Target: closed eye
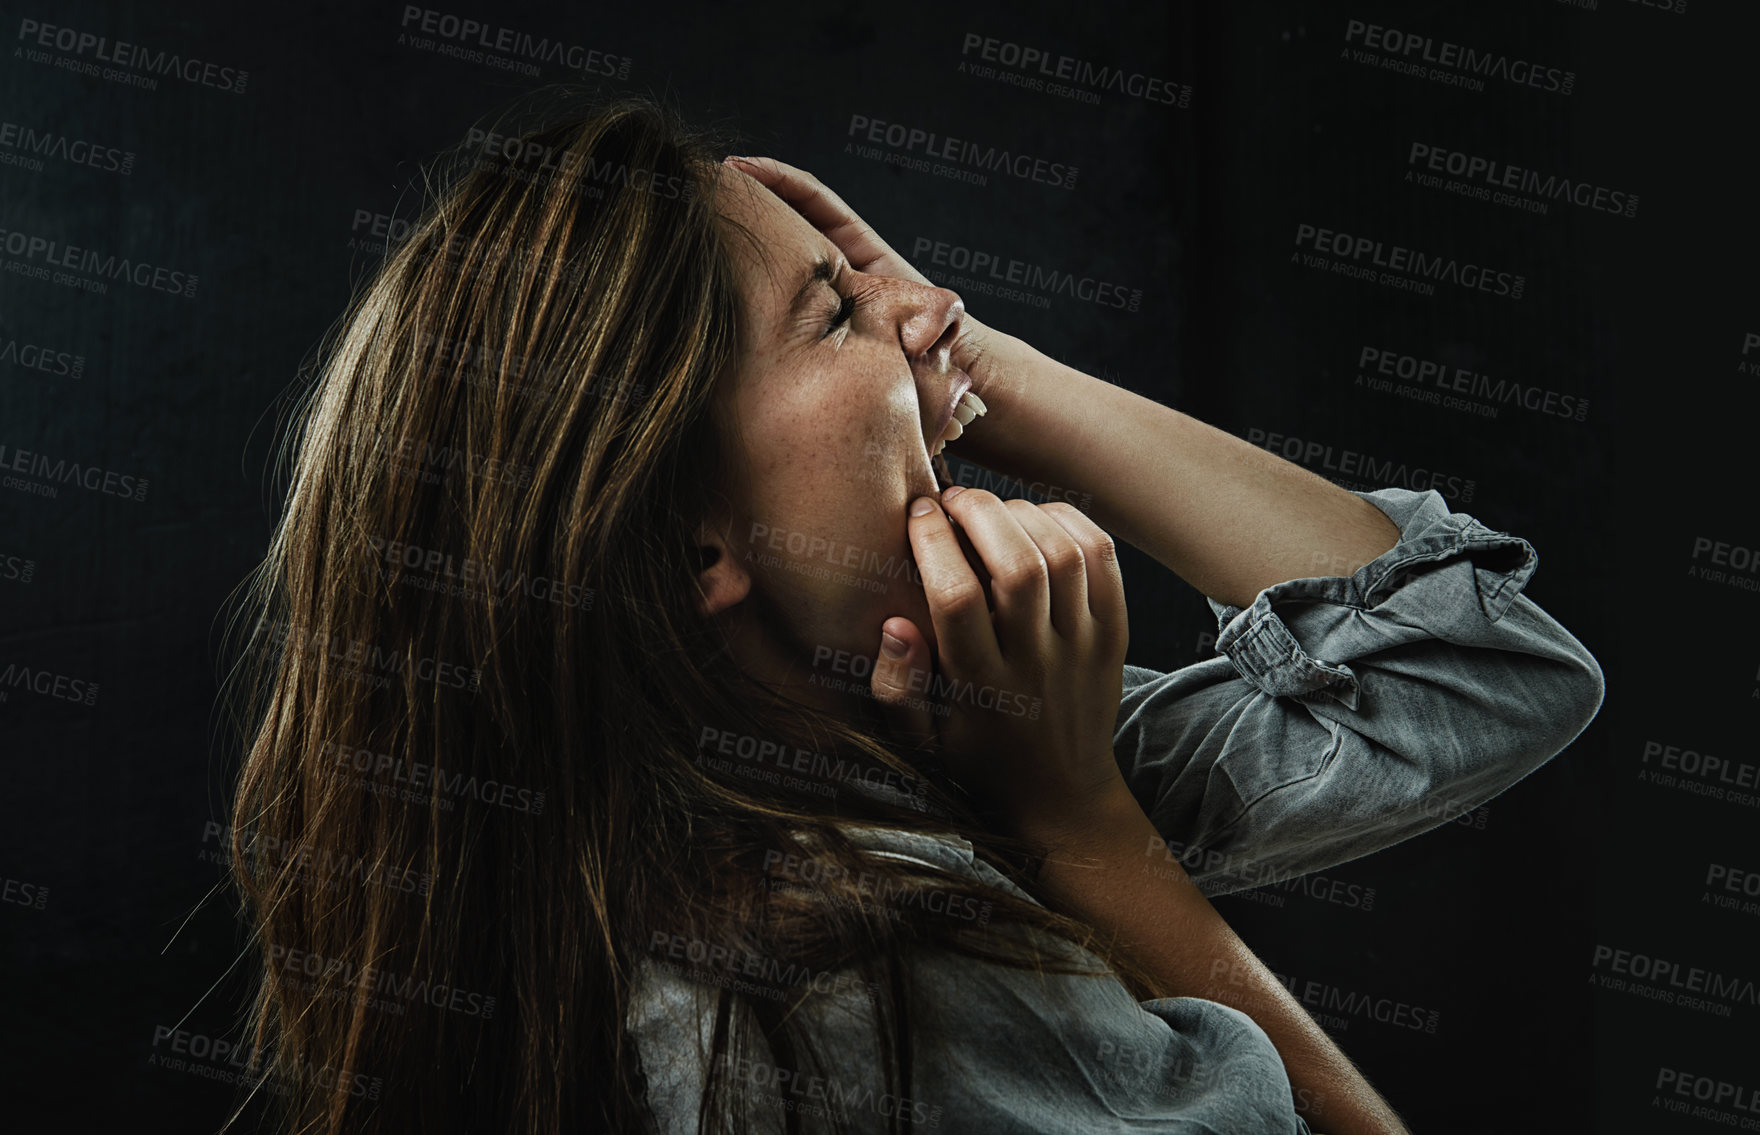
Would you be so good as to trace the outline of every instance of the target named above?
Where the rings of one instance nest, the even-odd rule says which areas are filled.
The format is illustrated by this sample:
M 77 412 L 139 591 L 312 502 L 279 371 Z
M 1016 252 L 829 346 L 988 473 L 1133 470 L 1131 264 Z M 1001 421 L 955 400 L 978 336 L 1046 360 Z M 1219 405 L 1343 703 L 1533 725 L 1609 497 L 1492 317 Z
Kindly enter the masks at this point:
M 853 293 L 848 296 L 842 297 L 840 303 L 829 312 L 827 326 L 824 334 L 821 338 L 827 337 L 850 319 L 858 305 L 857 295 Z

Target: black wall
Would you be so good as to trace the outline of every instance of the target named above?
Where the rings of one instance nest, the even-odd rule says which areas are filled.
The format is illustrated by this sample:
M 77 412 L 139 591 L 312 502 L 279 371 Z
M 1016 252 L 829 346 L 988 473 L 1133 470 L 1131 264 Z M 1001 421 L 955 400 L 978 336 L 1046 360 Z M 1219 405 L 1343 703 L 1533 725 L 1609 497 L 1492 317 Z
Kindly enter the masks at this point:
M 61 688 L 0 683 L 0 939 L 4 1098 L 31 1119 L 22 1129 L 212 1130 L 233 1097 L 225 1059 L 173 1051 L 236 1033 L 238 935 L 211 862 L 234 765 L 216 711 L 222 604 L 261 553 L 277 504 L 266 477 L 278 399 L 377 253 L 373 218 L 414 209 L 418 167 L 486 111 L 536 83 L 577 79 L 661 96 L 822 177 L 904 252 L 931 241 L 1140 289 L 1133 310 L 1054 294 L 1029 303 L 988 293 L 925 254 L 912 259 L 983 318 L 1071 364 L 1257 441 L 1284 434 L 1327 476 L 1347 449 L 1434 475 L 1451 506 L 1532 541 L 1542 561 L 1526 592 L 1596 652 L 1608 677 L 1605 707 L 1584 735 L 1545 767 L 1475 813 L 1305 884 L 1217 902 L 1273 969 L 1301 985 L 1434 1012 L 1434 1032 L 1348 1014 L 1332 1023 L 1339 1042 L 1420 1132 L 1759 1130 L 1760 792 L 1754 722 L 1760 711 L 1760 531 L 1750 499 L 1753 389 L 1760 384 L 1755 57 L 1760 8 L 1705 0 L 1437 3 L 715 5 L 430 2 L 431 9 L 627 59 L 627 73 L 601 78 L 547 63 L 534 76 L 414 45 L 401 4 L 6 3 L 0 84 L 0 466 L 27 452 L 102 469 L 93 489 L 15 472 L 0 488 L 0 672 L 60 675 Z M 1216 623 L 1198 593 L 1127 548 L 1133 662 L 1166 670 L 1208 657 Z M 1429 295 L 1311 265 L 1305 225 L 1486 268 L 1486 289 L 1439 281 Z M 898 164 L 917 150 L 857 137 L 855 115 L 1047 158 L 1046 173 L 969 182 Z M 1402 74 L 1358 25 L 1377 25 L 1538 70 L 1532 85 L 1495 74 L 1462 86 L 1462 67 Z M 1138 95 L 1071 81 L 1078 94 L 1042 89 L 1040 69 L 984 60 L 967 36 L 1159 80 Z M 1369 349 L 1473 372 L 1535 401 L 1446 405 L 1433 381 L 1376 376 Z M 1483 172 L 1427 183 L 1429 152 L 1580 184 L 1579 199 L 1516 194 L 1544 209 L 1497 201 Z M 134 262 L 132 278 L 59 266 L 72 245 Z M 1712 1111 L 1670 1111 L 1668 1078 L 1712 1094 Z M 1613 950 L 1675 965 L 1647 979 L 1616 971 Z M 1719 975 L 1709 1008 L 1684 1004 L 1694 969 Z M 159 52 L 201 61 L 184 78 L 153 70 Z M 1722 778 L 1666 750 L 1721 757 Z M 149 55 L 110 62 L 120 40 Z

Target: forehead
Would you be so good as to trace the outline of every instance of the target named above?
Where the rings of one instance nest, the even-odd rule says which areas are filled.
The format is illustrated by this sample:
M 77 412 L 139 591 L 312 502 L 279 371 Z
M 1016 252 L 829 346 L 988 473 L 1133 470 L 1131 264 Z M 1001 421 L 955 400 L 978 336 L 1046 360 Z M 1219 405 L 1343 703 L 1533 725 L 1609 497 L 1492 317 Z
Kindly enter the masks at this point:
M 723 215 L 748 230 L 741 234 L 736 228 L 729 242 L 742 279 L 742 302 L 763 325 L 770 325 L 782 316 L 809 269 L 822 254 L 835 262 L 839 251 L 790 206 L 749 175 L 731 166 L 723 166 L 718 207 Z

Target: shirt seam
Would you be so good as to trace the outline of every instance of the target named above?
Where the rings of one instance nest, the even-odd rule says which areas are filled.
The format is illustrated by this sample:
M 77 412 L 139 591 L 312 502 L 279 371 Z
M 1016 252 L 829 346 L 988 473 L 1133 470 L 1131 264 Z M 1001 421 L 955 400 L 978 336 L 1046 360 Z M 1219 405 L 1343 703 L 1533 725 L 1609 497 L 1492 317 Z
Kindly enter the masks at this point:
M 1245 801 L 1240 812 L 1219 827 L 1215 835 L 1224 836 L 1254 809 L 1279 791 L 1313 779 L 1327 770 L 1343 749 L 1345 729 L 1328 719 L 1322 721 L 1332 738 L 1314 769 L 1303 776 L 1295 777 L 1271 787 L 1260 793 L 1252 801 Z M 1238 797 L 1240 791 L 1236 782 L 1231 774 L 1229 780 Z M 1224 767 L 1225 774 L 1229 771 Z

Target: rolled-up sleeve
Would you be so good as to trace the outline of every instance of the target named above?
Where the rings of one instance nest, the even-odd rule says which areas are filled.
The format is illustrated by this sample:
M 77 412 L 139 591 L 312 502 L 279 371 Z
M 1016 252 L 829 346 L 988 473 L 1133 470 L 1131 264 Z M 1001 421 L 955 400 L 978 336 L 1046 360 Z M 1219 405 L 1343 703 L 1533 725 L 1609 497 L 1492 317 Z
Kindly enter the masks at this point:
M 1498 795 L 1568 746 L 1597 714 L 1605 693 L 1601 667 L 1583 644 L 1522 593 L 1538 562 L 1530 543 L 1447 508 L 1441 493 L 1391 487 L 1354 493 L 1386 513 L 1402 532 L 1398 544 L 1348 576 L 1299 578 L 1263 589 L 1247 609 L 1208 600 L 1218 619 L 1217 657 L 1166 674 L 1128 665 L 1113 747 L 1126 781 L 1174 855 L 1207 894 L 1223 894 L 1337 865 L 1429 830 Z

